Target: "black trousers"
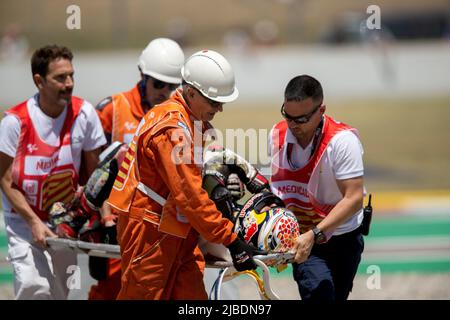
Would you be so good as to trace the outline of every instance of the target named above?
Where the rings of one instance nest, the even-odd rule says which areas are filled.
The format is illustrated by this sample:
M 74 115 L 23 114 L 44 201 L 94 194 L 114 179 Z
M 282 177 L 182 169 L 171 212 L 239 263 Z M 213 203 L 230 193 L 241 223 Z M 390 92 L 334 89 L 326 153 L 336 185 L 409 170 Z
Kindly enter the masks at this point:
M 341 235 L 332 237 L 327 243 L 319 245 L 314 245 L 309 258 L 304 262 L 300 264 L 293 263 L 293 272 L 294 278 L 298 285 L 300 295 L 302 300 L 321 301 L 341 301 L 346 300 L 353 287 L 353 281 L 357 271 L 361 259 L 361 255 L 364 249 L 364 240 L 359 228 L 351 232 Z

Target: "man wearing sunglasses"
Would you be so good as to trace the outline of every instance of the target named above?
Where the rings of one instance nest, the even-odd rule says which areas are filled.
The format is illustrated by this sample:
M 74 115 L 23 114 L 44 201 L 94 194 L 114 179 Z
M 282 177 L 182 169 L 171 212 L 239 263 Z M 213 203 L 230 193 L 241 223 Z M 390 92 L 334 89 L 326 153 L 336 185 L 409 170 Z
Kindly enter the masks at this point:
M 96 107 L 98 113 L 100 117 L 108 142 L 111 143 L 116 141 L 130 143 L 134 133 L 140 121 L 147 111 L 157 104 L 161 103 L 168 99 L 173 91 L 181 84 L 181 71 L 184 61 L 184 54 L 181 48 L 175 41 L 165 38 L 158 38 L 151 41 L 142 52 L 139 58 L 138 67 L 141 79 L 134 88 L 129 91 L 113 95 L 102 100 Z
M 129 91 L 115 94 L 102 100 L 96 107 L 99 116 L 109 145 L 115 141 L 127 143 L 131 142 L 134 133 L 145 113 L 153 107 L 167 100 L 173 92 L 181 83 L 181 71 L 184 61 L 184 53 L 176 42 L 167 38 L 158 38 L 151 41 L 142 52 L 139 58 L 138 64 L 141 80 Z M 89 263 L 91 274 L 99 282 L 90 289 L 89 299 L 115 299 L 120 289 L 120 260 L 110 259 L 108 261 L 104 258 L 90 257 Z M 114 229 L 116 216 L 110 213 L 110 209 L 106 204 L 102 212 L 105 227 Z
M 325 114 L 326 106 L 323 102 L 323 93 L 321 85 L 316 79 L 307 75 L 294 77 L 285 88 L 284 102 L 281 108 L 281 114 L 284 119 L 273 127 L 270 138 L 272 165 L 271 188 L 273 193 L 280 197 L 297 217 L 302 234 L 296 245 L 296 253 L 293 273 L 303 300 L 346 300 L 352 288 L 355 275 L 360 262 L 364 244 L 360 229 L 363 216 L 362 206 L 364 193 L 363 178 L 363 149 L 356 129 L 335 120 Z

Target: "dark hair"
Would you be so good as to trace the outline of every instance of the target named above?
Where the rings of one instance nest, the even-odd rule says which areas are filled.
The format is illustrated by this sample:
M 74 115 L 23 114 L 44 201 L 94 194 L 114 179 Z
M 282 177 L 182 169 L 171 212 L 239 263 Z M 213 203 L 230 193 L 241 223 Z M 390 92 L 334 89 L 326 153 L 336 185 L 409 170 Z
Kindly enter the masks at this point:
M 306 99 L 311 98 L 315 101 L 323 101 L 323 90 L 321 85 L 319 81 L 312 77 L 307 75 L 301 75 L 295 77 L 291 79 L 286 87 L 284 95 L 285 97 L 285 101 L 302 101 Z
M 67 47 L 54 45 L 47 45 L 47 46 L 37 49 L 33 54 L 31 59 L 31 63 L 32 75 L 38 74 L 42 77 L 46 76 L 48 72 L 48 66 L 50 62 L 56 59 L 61 58 L 66 59 L 72 62 L 73 55 L 71 51 Z

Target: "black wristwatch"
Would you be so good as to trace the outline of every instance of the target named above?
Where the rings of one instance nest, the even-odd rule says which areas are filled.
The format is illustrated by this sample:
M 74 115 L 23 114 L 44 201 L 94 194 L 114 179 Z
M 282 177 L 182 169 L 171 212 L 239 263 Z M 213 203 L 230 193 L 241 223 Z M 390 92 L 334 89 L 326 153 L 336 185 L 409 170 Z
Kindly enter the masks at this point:
M 327 242 L 327 239 L 325 235 L 319 228 L 315 227 L 312 230 L 314 234 L 315 243 L 318 244 L 322 244 Z

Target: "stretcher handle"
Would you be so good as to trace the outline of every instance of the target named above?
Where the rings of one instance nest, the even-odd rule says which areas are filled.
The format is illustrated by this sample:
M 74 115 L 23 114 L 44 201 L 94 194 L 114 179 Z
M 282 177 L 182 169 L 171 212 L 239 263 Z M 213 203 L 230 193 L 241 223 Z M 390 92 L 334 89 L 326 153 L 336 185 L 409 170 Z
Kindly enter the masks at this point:
M 47 237 L 46 240 L 49 247 L 56 250 L 60 248 L 70 248 L 81 253 L 85 253 L 91 256 L 120 259 L 120 247 L 117 245 L 87 242 L 62 238 L 53 238 Z
M 265 255 L 257 255 L 253 257 L 253 258 L 265 263 L 265 265 L 272 266 L 291 263 L 294 261 L 295 253 L 272 253 Z M 206 267 L 211 268 L 217 268 L 221 269 L 233 266 L 233 263 L 230 261 L 206 261 Z

